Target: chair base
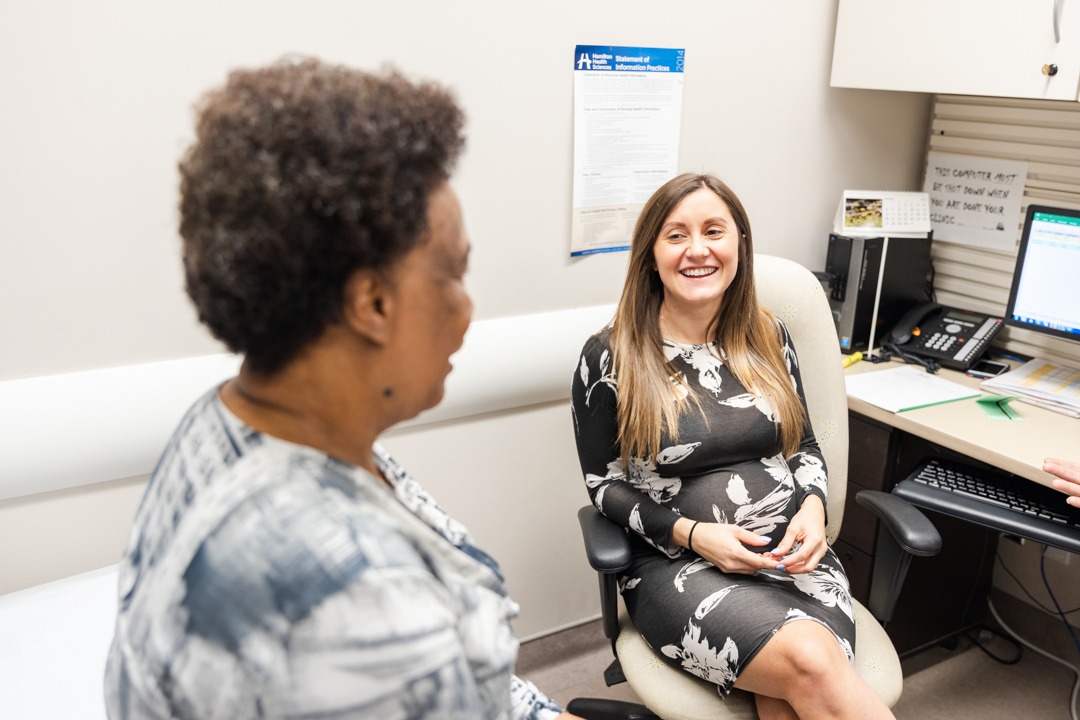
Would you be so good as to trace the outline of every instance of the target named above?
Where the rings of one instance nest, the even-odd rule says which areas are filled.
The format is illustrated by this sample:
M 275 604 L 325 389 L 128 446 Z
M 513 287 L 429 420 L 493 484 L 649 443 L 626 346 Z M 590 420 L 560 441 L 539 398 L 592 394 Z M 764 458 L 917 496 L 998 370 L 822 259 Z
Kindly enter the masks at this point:
M 625 683 L 627 679 L 622 669 L 620 661 L 616 658 L 604 671 L 604 677 L 606 686 L 610 687 L 617 684 Z

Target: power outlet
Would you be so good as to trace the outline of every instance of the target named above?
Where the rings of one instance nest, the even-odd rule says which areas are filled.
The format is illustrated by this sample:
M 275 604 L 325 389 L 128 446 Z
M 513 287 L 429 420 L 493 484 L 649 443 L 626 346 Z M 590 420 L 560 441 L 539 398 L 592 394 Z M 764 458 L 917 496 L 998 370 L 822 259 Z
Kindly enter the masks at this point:
M 1063 565 L 1069 565 L 1073 556 L 1074 558 L 1074 553 L 1055 547 L 1046 547 L 1046 558 Z

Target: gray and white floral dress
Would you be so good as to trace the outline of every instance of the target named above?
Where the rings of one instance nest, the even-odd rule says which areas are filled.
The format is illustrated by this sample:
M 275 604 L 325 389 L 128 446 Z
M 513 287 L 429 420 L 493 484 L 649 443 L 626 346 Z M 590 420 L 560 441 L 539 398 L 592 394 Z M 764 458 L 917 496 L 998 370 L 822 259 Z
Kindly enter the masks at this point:
M 572 405 L 580 464 L 591 500 L 602 513 L 630 530 L 634 562 L 620 579 L 620 589 L 630 617 L 651 647 L 673 664 L 716 684 L 721 695 L 726 697 L 739 674 L 782 625 L 794 620 L 814 620 L 828 627 L 852 662 L 856 630 L 847 577 L 831 548 L 814 571 L 802 575 L 766 570 L 752 575 L 726 574 L 694 553 L 671 542 L 672 527 L 680 516 L 702 521 L 732 523 L 772 539 L 762 552 L 778 546 L 789 522 L 809 493 L 826 500 L 827 470 L 808 421 L 799 448 L 793 456 L 784 458 L 769 401 L 746 391 L 724 364 L 722 350 L 712 345 L 684 345 L 664 340 L 664 355 L 682 375 L 683 386 L 698 397 L 704 413 L 691 406 L 680 416 L 678 443 L 665 434 L 656 458 L 630 458 L 629 468 L 625 467 L 617 438 L 618 379 L 613 374 L 609 329 L 586 341 L 572 384 Z M 797 357 L 786 329 L 781 325 L 784 351 L 793 384 L 803 398 Z

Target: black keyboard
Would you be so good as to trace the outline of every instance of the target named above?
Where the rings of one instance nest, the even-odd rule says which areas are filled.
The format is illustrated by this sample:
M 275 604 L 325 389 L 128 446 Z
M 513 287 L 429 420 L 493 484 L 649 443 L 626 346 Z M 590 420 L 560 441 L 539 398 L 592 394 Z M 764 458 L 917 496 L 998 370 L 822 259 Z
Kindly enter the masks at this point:
M 894 489 L 894 493 L 915 505 L 965 519 L 994 529 L 1028 538 L 1075 552 L 1080 552 L 1080 509 L 1067 505 L 1064 494 L 1028 480 L 990 469 L 980 468 L 941 458 L 933 458 L 926 461 Z
M 1079 526 L 1077 513 L 1069 513 L 1070 506 L 1065 503 L 1066 495 L 1052 492 L 1038 493 L 1043 487 L 1024 479 L 1003 475 L 995 477 L 987 471 L 976 470 L 956 463 L 934 459 L 925 463 L 911 479 L 916 482 L 974 498 L 1034 517 L 1039 517 L 1065 525 Z

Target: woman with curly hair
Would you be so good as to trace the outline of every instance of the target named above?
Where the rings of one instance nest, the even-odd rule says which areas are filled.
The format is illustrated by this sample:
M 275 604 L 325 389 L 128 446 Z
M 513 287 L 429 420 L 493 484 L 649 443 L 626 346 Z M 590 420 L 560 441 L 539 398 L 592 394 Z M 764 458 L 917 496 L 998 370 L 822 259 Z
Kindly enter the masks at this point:
M 245 355 L 238 376 L 204 394 L 181 421 L 149 482 L 121 565 L 118 618 L 106 673 L 106 703 L 111 718 L 555 718 L 561 708 L 512 672 L 518 646 L 508 623 L 518 609 L 507 595 L 497 565 L 377 442 L 382 431 L 437 404 L 473 308 L 463 284 L 469 252 L 461 211 L 447 178 L 463 146 L 463 115 L 447 92 L 432 84 L 415 84 L 394 73 L 370 74 L 305 59 L 231 74 L 225 86 L 207 95 L 199 107 L 196 138 L 181 162 L 180 228 L 187 290 L 202 323 L 232 351 Z
M 758 304 L 754 285 L 752 236 L 746 211 L 731 189 L 711 175 L 684 174 L 666 183 L 647 201 L 635 228 L 626 280 L 613 324 L 587 340 L 572 385 L 572 402 L 580 463 L 591 499 L 600 512 L 627 528 L 635 550 L 633 562 L 620 579 L 621 593 L 631 619 L 650 646 L 671 663 L 717 685 L 723 697 L 734 687 L 753 692 L 760 718 L 890 718 L 892 713 L 852 668 L 855 626 L 846 575 L 825 539 L 826 469 L 806 413 L 797 357 L 784 324 Z

